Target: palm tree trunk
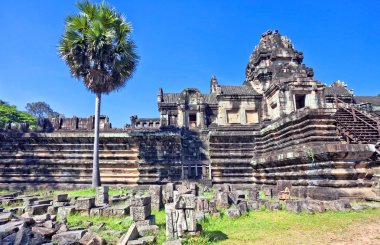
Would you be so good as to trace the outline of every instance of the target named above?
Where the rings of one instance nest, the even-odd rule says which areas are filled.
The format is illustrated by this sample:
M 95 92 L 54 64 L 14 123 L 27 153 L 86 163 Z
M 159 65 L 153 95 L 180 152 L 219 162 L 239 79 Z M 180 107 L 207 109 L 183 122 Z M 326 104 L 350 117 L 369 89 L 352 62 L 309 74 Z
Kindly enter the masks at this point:
M 100 178 L 99 159 L 99 121 L 100 113 L 101 97 L 101 93 L 97 93 L 96 95 L 95 112 L 94 133 L 94 141 L 93 162 L 92 183 L 93 188 L 94 187 L 99 187 L 101 184 Z

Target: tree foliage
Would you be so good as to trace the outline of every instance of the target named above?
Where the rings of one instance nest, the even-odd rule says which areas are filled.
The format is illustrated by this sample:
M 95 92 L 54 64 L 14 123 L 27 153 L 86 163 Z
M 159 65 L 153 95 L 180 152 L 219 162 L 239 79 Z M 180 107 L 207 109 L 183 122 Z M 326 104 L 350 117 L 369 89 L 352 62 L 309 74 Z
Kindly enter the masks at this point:
M 82 79 L 86 87 L 95 94 L 107 94 L 124 86 L 127 80 L 131 78 L 137 63 L 138 57 L 135 51 L 135 46 L 129 35 L 132 29 L 131 24 L 126 21 L 125 17 L 116 11 L 105 3 L 97 4 L 93 4 L 87 1 L 82 1 L 77 3 L 77 7 L 81 10 L 80 14 L 68 16 L 65 21 L 65 29 L 59 43 L 58 52 L 60 56 L 66 63 L 69 66 L 71 74 L 78 79 Z
M 63 114 L 56 112 L 50 107 L 50 105 L 45 102 L 40 101 L 38 102 L 27 103 L 26 108 L 27 112 L 32 115 L 33 115 L 38 118 L 46 118 L 59 117 L 63 117 Z
M 36 125 L 37 121 L 37 119 L 33 116 L 25 112 L 17 110 L 16 106 L 10 105 L 9 104 L 2 101 L 2 103 L 0 103 L 0 128 L 4 127 L 6 123 L 13 123 L 11 122 L 17 123 L 21 123 L 25 122 L 30 124 L 32 127 Z

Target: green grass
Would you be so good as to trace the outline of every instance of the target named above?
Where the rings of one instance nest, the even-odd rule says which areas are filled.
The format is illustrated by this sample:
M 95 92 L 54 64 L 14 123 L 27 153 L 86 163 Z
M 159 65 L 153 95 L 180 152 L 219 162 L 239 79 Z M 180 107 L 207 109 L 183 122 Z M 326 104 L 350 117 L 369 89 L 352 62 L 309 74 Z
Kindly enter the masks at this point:
M 249 244 L 258 243 L 281 244 L 297 244 L 302 239 L 308 239 L 312 240 L 316 237 L 322 237 L 328 232 L 335 232 L 339 233 L 355 222 L 375 217 L 380 218 L 380 209 L 368 209 L 368 210 L 356 212 L 355 211 L 347 212 L 329 212 L 314 214 L 308 214 L 304 213 L 298 214 L 290 213 L 286 211 L 261 211 L 251 212 L 238 218 L 229 218 L 224 215 L 220 218 L 210 217 L 202 223 L 203 231 L 201 237 L 197 238 L 189 238 L 184 244 Z
M 93 226 L 95 227 L 103 223 L 105 225 L 100 229 L 93 228 L 92 230 L 106 240 L 107 244 L 115 244 L 119 238 L 119 234 L 123 234 L 127 232 L 132 222 L 130 218 L 126 216 L 118 217 L 114 217 L 92 216 L 82 216 L 80 214 L 76 214 L 67 216 L 68 227 L 80 227 L 85 228 L 86 222 L 92 222 Z
M 205 192 L 201 193 L 200 197 L 203 197 L 207 199 L 208 200 L 212 200 L 214 196 L 214 193 L 212 192 Z

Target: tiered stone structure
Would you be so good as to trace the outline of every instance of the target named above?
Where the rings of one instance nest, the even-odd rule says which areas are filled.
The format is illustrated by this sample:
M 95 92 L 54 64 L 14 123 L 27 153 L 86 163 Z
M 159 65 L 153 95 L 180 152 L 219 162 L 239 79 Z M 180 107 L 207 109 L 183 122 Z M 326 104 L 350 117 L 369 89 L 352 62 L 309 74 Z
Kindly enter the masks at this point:
M 100 167 L 103 184 L 161 184 L 188 179 L 207 181 L 213 184 L 240 184 L 255 185 L 271 193 L 282 192 L 286 186 L 294 195 L 325 198 L 377 196 L 378 191 L 373 191 L 375 176 L 380 170 L 379 154 L 380 128 L 379 118 L 380 96 L 355 96 L 345 83 L 339 80 L 328 86 L 317 80 L 312 69 L 303 64 L 303 53 L 296 50 L 290 40 L 276 31 L 265 32 L 261 37 L 250 58 L 246 68 L 246 77 L 240 86 L 221 85 L 215 75 L 210 79 L 210 93 L 201 93 L 198 89 L 188 88 L 179 93 L 165 93 L 160 87 L 157 98 L 159 118 L 145 118 L 131 117 L 131 125 L 121 129 L 113 129 L 107 117 L 103 117 L 100 138 Z M 29 186 L 31 182 L 50 186 L 89 185 L 91 180 L 93 117 L 83 119 L 75 118 L 42 120 L 37 131 L 27 131 L 26 126 L 8 125 L 0 134 L 0 185 L 7 188 Z

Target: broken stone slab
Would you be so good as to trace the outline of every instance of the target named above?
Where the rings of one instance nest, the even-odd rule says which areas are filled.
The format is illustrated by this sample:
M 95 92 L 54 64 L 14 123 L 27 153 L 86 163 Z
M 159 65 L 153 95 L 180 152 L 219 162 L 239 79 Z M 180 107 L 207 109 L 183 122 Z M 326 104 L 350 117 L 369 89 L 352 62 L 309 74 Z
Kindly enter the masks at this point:
M 49 204 L 52 204 L 53 199 L 39 199 L 35 201 L 32 203 L 35 205 Z
M 138 231 L 140 236 L 144 237 L 145 236 L 158 236 L 159 232 L 159 227 L 156 225 L 149 225 L 147 226 L 143 226 L 137 227 Z
M 226 215 L 229 217 L 240 217 L 240 211 L 236 208 L 231 208 L 226 210 Z
M 11 220 L 13 216 L 11 212 L 4 212 L 0 213 L 0 223 L 2 223 L 7 222 Z
M 105 207 L 99 207 L 91 208 L 90 211 L 90 216 L 103 216 L 103 213 L 104 209 L 108 208 L 107 206 Z
M 175 208 L 178 209 L 195 209 L 195 196 L 192 194 L 181 194 L 183 195 L 179 195 L 178 199 L 175 202 Z
M 151 196 L 144 196 L 140 197 L 136 197 L 132 199 L 130 204 L 132 207 L 145 206 L 151 203 Z
M 40 234 L 44 236 L 45 237 L 49 237 L 53 236 L 56 232 L 56 229 L 43 227 L 35 226 L 33 226 L 32 229 L 32 231 Z
M 71 244 L 77 242 L 83 237 L 86 232 L 86 230 L 75 230 L 73 231 L 69 231 L 58 233 L 52 236 L 52 241 L 54 245 L 54 243 L 63 244 Z
M 67 202 L 68 200 L 68 194 L 58 194 L 53 197 L 53 202 L 57 203 L 58 202 Z
M 105 245 L 106 243 L 104 239 L 100 236 L 93 232 L 89 231 L 84 234 L 84 235 L 78 242 L 79 244 L 86 245 Z
M 139 233 L 137 229 L 137 227 L 135 223 L 132 223 L 132 224 L 129 228 L 127 233 L 126 233 L 118 240 L 117 245 L 127 245 L 129 241 L 131 241 L 137 239 L 139 237 Z
M 155 217 L 155 215 L 151 215 L 147 217 L 147 219 L 140 221 L 135 221 L 137 227 L 143 226 L 154 225 L 156 224 Z
M 49 214 L 44 214 L 40 215 L 36 215 L 32 217 L 33 219 L 36 223 L 42 223 L 46 221 L 51 219 L 51 215 Z
M 95 198 L 93 197 L 84 197 L 76 199 L 75 205 L 75 209 L 78 210 L 89 210 L 94 207 L 95 207 Z
M 24 226 L 25 222 L 23 221 L 11 221 L 5 224 L 1 225 L 0 226 L 0 237 L 5 237 L 13 233 L 17 232 L 20 228 L 20 227 Z

